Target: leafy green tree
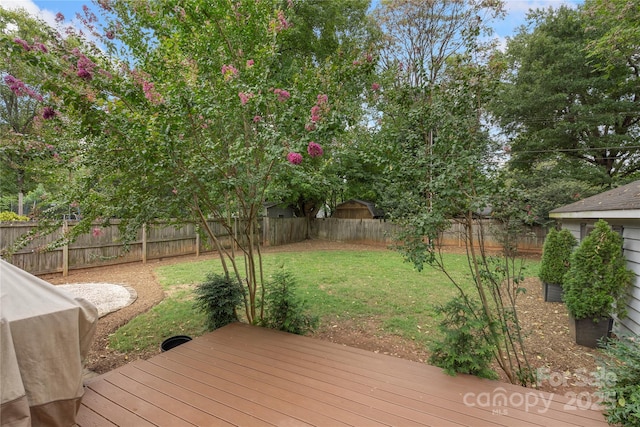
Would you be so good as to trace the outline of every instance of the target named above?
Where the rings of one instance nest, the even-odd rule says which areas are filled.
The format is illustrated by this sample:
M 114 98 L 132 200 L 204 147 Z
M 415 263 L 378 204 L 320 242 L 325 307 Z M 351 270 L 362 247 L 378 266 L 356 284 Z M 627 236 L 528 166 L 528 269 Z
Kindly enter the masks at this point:
M 328 110 L 320 104 L 313 106 L 305 127 L 310 138 L 330 127 L 343 127 L 348 130 L 332 141 L 331 151 L 325 156 L 281 176 L 281 182 L 273 182 L 269 189 L 269 198 L 294 206 L 297 215 L 311 220 L 324 205 L 335 206 L 336 194 L 344 194 L 346 188 L 355 184 L 355 180 L 348 179 L 352 164 L 347 160 L 358 156 L 359 149 L 355 146 L 360 138 L 361 124 L 365 119 L 361 105 L 363 89 L 370 86 L 375 76 L 375 65 L 378 59 L 375 49 L 379 36 L 377 26 L 367 13 L 370 2 L 366 0 L 344 2 L 339 0 L 293 2 L 291 20 L 292 28 L 283 35 L 280 57 L 289 70 L 294 70 L 296 61 L 311 61 L 318 64 L 330 62 L 335 72 L 334 81 L 321 83 L 324 87 L 323 92 L 333 100 L 342 103 L 340 110 Z
M 0 195 L 12 195 L 17 199 L 18 213 L 23 214 L 24 196 L 38 185 L 52 178 L 60 157 L 53 145 L 44 142 L 57 132 L 51 122 L 56 112 L 47 105 L 48 101 L 46 94 L 41 93 L 40 82 L 42 78 L 42 72 L 29 69 L 18 61 L 14 61 L 9 57 L 0 64 L 0 132 L 3 136 L 0 140 L 0 163 L 3 172 L 0 176 Z M 45 42 L 52 36 L 43 26 L 29 25 L 30 19 L 26 11 L 9 11 L 0 7 L 0 30 L 3 49 L 15 50 L 46 50 Z M 26 72 L 31 74 L 29 78 L 29 84 L 16 77 Z
M 451 72 L 447 77 L 446 71 L 459 65 L 466 69 L 466 65 L 477 60 L 484 52 L 478 38 L 487 32 L 486 21 L 502 15 L 502 2 L 456 1 L 427 2 L 416 0 L 397 1 L 383 1 L 374 12 L 377 19 L 385 31 L 385 43 L 381 52 L 381 64 L 384 80 L 370 88 L 369 100 L 379 108 L 382 117 L 375 148 L 377 157 L 389 179 L 382 184 L 384 211 L 407 216 L 420 209 L 423 202 L 430 203 L 430 195 L 423 191 L 418 200 L 414 202 L 415 183 L 437 179 L 438 173 L 432 160 L 437 157 L 438 122 L 434 107 L 440 86 L 445 80 L 455 78 Z M 478 118 L 475 112 L 469 117 L 473 121 Z M 410 208 L 409 203 L 418 204 Z
M 526 173 L 542 162 L 553 160 L 570 174 L 583 174 L 580 179 L 594 186 L 602 187 L 633 178 L 640 168 L 640 149 L 637 143 L 637 137 L 640 130 L 640 94 L 637 83 L 638 69 L 626 63 L 610 62 L 606 70 L 596 66 L 600 59 L 589 53 L 588 48 L 611 30 L 603 21 L 595 22 L 580 9 L 576 10 L 563 7 L 558 9 L 540 10 L 529 13 L 530 29 L 524 26 L 513 39 L 509 40 L 505 57 L 507 68 L 504 76 L 505 82 L 492 109 L 510 139 L 511 160 L 508 165 Z
M 590 184 L 586 178 L 590 175 L 588 171 L 589 167 L 585 165 L 581 167 L 569 167 L 565 162 L 563 167 L 555 160 L 539 161 L 525 173 L 520 170 L 512 168 L 504 168 L 501 172 L 502 177 L 511 187 L 520 189 L 526 201 L 525 207 L 527 211 L 529 224 L 536 224 L 546 227 L 553 225 L 554 220 L 549 218 L 549 212 L 554 209 L 596 194 L 602 191 L 602 187 Z
M 99 2 L 105 17 L 104 29 L 98 25 L 98 18 L 87 8 L 82 18 L 88 30 L 104 45 L 101 50 L 75 34 L 58 35 L 45 52 L 10 50 L 13 60 L 49 71 L 41 86 L 56 100 L 56 109 L 71 119 L 83 142 L 76 153 L 83 173 L 68 189 L 66 204 L 79 203 L 84 217 L 73 233 L 85 232 L 95 219 L 121 218 L 124 231 L 135 232 L 141 224 L 159 218 L 196 220 L 218 248 L 226 276 L 245 285 L 245 316 L 251 324 L 263 318 L 258 303 L 264 292 L 257 220 L 270 184 L 283 181 L 283 176 L 313 170 L 329 158 L 349 122 L 345 118 L 358 118 L 359 105 L 342 86 L 343 80 L 354 87 L 371 68 L 341 60 L 339 51 L 319 64 L 311 55 L 283 59 L 286 33 L 293 30 L 294 3 L 290 6 L 281 2 L 248 0 L 231 3 L 196 1 L 178 5 L 170 1 L 146 3 L 123 1 Z M 349 55 L 362 55 L 364 48 L 350 50 Z M 216 219 L 217 228 L 209 227 L 208 219 Z M 220 239 L 232 239 L 233 246 Z
M 386 78 L 370 97 L 382 111 L 377 135 L 379 148 L 377 153 L 385 172 L 383 207 L 404 230 L 399 237 L 399 250 L 420 270 L 427 264 L 448 274 L 439 243 L 439 235 L 455 220 L 462 225 L 474 292 L 468 293 L 457 277 L 448 276 L 460 296 L 442 309 L 448 311 L 465 304 L 465 316 L 473 317 L 473 327 L 464 329 L 463 322 L 455 321 L 442 325 L 447 337 L 435 347 L 438 356 L 434 360 L 446 369 L 489 375 L 488 356 L 496 362 L 512 382 L 526 384 L 532 382 L 532 373 L 524 349 L 517 313 L 513 309 L 520 290 L 521 271 L 515 259 L 514 231 L 522 219 L 521 202 L 516 193 L 501 185 L 493 157 L 496 148 L 485 122 L 487 104 L 493 95 L 501 64 L 487 54 L 489 46 L 481 46 L 479 38 L 486 30 L 484 21 L 477 16 L 495 17 L 501 14 L 501 3 L 400 1 L 383 3 L 379 13 L 390 42 L 385 53 Z M 484 249 L 482 224 L 477 221 L 478 213 L 490 207 L 504 225 L 502 233 L 506 257 L 492 260 Z M 447 314 L 448 319 L 460 318 L 452 311 Z M 462 354 L 457 350 L 463 345 L 468 351 Z
M 631 86 L 637 81 L 640 65 L 640 27 L 638 23 L 640 19 L 640 6 L 634 0 L 587 0 L 584 4 L 584 12 L 593 24 L 585 30 L 589 33 L 595 32 L 598 37 L 591 40 L 588 47 L 591 57 L 597 60 L 595 67 L 606 70 L 613 69 L 617 66 L 628 66 L 635 79 L 625 82 Z M 598 29 L 605 28 L 604 34 Z

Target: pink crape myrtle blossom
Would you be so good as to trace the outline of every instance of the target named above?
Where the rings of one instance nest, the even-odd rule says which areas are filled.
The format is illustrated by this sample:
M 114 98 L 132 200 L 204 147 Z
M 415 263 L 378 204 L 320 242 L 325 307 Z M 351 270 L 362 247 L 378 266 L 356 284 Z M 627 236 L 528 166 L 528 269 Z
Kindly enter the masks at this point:
M 64 15 L 60 12 L 57 12 L 55 16 L 55 22 L 58 23 L 63 22 L 65 19 Z
M 253 121 L 254 123 L 258 123 L 258 122 L 262 121 L 262 117 L 258 115 L 257 115 L 253 117 Z
M 287 160 L 293 165 L 297 165 L 301 164 L 303 159 L 301 154 L 294 152 L 289 152 L 287 156 Z
M 252 93 L 239 92 L 238 95 L 243 106 L 246 105 L 249 100 L 254 97 L 254 94 Z
M 248 59 L 250 60 L 247 60 L 246 64 L 246 68 L 250 68 L 254 66 L 254 60 L 252 59 Z
M 309 155 L 309 156 L 313 158 L 322 156 L 323 154 L 323 150 L 321 146 L 317 143 L 312 141 L 308 143 L 307 151 Z
M 378 91 L 380 88 L 380 84 L 378 83 L 373 83 L 371 87 L 372 91 Z
M 238 70 L 232 65 L 223 65 L 221 71 L 222 74 L 225 82 L 229 81 L 238 75 Z
M 33 90 L 29 87 L 23 82 L 19 79 L 9 74 L 4 76 L 4 80 L 7 85 L 12 92 L 17 96 L 28 96 L 31 98 L 41 102 L 43 101 L 43 96 Z
M 316 105 L 313 106 L 310 111 L 311 116 L 310 120 L 313 124 L 317 123 L 321 120 L 321 116 L 323 112 L 329 112 L 328 100 L 328 96 L 325 94 L 319 94 L 317 97 Z
M 57 114 L 57 112 L 51 107 L 48 106 L 43 108 L 42 117 L 46 120 L 48 120 L 54 118 Z
M 85 80 L 91 80 L 93 77 L 93 71 L 96 66 L 91 60 L 81 53 L 77 62 L 77 73 L 76 71 L 77 76 Z
M 16 37 L 13 41 L 23 47 L 23 49 L 27 51 L 31 51 L 32 49 L 32 47 L 24 40 Z
M 34 48 L 35 47 L 43 53 L 48 53 L 48 48 L 43 43 L 37 42 L 34 44 Z
M 162 103 L 162 98 L 160 94 L 155 90 L 154 83 L 146 81 L 143 81 L 142 85 L 144 94 L 146 99 L 153 104 L 157 105 Z
M 311 121 L 314 123 L 318 123 L 316 122 L 320 121 L 320 107 L 316 105 L 311 108 Z
M 291 96 L 289 92 L 285 90 L 277 88 L 273 90 L 274 94 L 277 95 L 278 101 L 283 102 L 287 101 L 290 97 Z
M 275 28 L 276 32 L 279 32 L 283 30 L 287 29 L 291 27 L 291 25 L 286 19 L 284 12 L 281 10 L 279 10 L 277 16 L 277 22 L 275 22 Z
M 96 227 L 92 229 L 92 233 L 93 237 L 98 237 L 102 235 L 103 234 L 101 229 L 97 227 Z
M 164 102 L 162 96 L 158 92 L 155 87 L 154 83 L 150 81 L 151 77 L 148 73 L 137 69 L 131 70 L 131 74 L 136 84 L 142 87 L 145 97 L 148 101 L 155 105 L 158 105 Z M 111 74 L 107 77 L 111 78 Z

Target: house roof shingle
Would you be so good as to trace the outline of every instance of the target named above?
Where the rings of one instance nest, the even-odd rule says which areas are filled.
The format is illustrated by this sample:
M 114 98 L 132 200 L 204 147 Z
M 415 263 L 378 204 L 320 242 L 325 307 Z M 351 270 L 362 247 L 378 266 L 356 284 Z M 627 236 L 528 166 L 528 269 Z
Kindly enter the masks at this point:
M 590 212 L 597 216 L 598 212 L 602 213 L 605 211 L 628 211 L 633 217 L 637 217 L 637 213 L 633 213 L 630 211 L 640 211 L 640 180 L 627 184 L 619 187 L 552 210 L 549 215 L 553 218 L 562 218 L 566 217 L 570 214 L 585 214 Z

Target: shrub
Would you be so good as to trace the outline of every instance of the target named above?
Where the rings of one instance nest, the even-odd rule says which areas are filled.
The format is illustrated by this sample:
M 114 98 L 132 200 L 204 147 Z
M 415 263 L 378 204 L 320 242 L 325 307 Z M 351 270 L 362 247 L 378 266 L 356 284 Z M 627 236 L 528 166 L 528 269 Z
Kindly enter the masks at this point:
M 29 218 L 26 216 L 19 215 L 13 212 L 9 211 L 2 211 L 4 212 L 0 212 L 0 222 L 7 221 L 29 221 Z
M 564 276 L 570 268 L 570 257 L 573 250 L 577 243 L 577 239 L 571 234 L 569 230 L 564 229 L 559 231 L 553 228 L 549 232 L 544 243 L 539 276 L 540 280 L 544 283 L 562 285 L 564 281 Z
M 602 219 L 595 223 L 595 229 L 585 238 L 571 256 L 570 268 L 564 279 L 564 299 L 568 310 L 575 319 L 589 318 L 596 320 L 610 317 L 614 314 L 621 318 L 626 316 L 626 302 L 627 290 L 632 284 L 634 273 L 626 267 L 626 262 L 622 250 L 622 237 L 616 232 Z
M 493 357 L 493 348 L 485 338 L 489 331 L 489 321 L 480 308 L 478 303 L 469 299 L 465 300 L 461 297 L 455 297 L 444 306 L 436 306 L 436 313 L 445 315 L 438 328 L 442 333 L 443 339 L 434 343 L 430 349 L 432 353 L 429 359 L 429 363 L 442 368 L 448 374 L 465 373 L 491 379 L 498 379 L 497 373 L 490 368 Z
M 619 339 L 607 340 L 603 345 L 603 350 L 605 357 L 599 358 L 599 364 L 603 373 L 603 380 L 599 381 L 599 393 L 603 398 L 603 403 L 606 408 L 605 415 L 608 423 L 612 425 L 619 425 L 640 427 L 640 344 L 637 337 L 628 337 L 624 336 Z
M 283 269 L 274 275 L 274 279 L 266 284 L 266 292 L 263 300 L 264 316 L 260 324 L 266 327 L 301 335 L 316 328 L 318 323 L 318 318 L 305 313 L 305 302 L 295 295 L 296 282 L 292 274 Z
M 237 307 L 243 303 L 243 287 L 237 282 L 232 280 L 228 277 L 219 274 L 209 273 L 206 277 L 205 281 L 198 285 L 195 290 L 195 304 L 196 308 L 204 312 L 207 317 L 207 326 L 209 330 L 214 330 L 221 327 L 239 320 L 237 313 Z

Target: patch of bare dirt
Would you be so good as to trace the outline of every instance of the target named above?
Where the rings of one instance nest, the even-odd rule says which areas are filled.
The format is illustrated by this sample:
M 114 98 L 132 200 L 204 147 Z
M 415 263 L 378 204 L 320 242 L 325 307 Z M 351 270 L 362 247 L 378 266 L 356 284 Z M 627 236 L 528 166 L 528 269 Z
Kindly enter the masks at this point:
M 530 277 L 523 285 L 528 291 L 519 297 L 518 312 L 523 329 L 527 332 L 525 343 L 532 367 L 548 374 L 548 378 L 542 380 L 539 389 L 558 394 L 592 392 L 596 389 L 590 384 L 596 371 L 596 356 L 599 351 L 574 344 L 569 332 L 566 307 L 561 303 L 543 302 L 540 280 Z M 146 359 L 160 352 L 160 347 L 151 351 L 124 354 L 109 348 L 109 335 L 138 315 L 148 310 L 162 300 L 165 295 L 154 273 L 157 266 L 199 260 L 214 259 L 216 255 L 208 255 L 180 257 L 151 261 L 146 264 L 135 263 L 73 271 L 66 278 L 59 275 L 47 275 L 41 277 L 53 284 L 88 282 L 104 282 L 129 285 L 136 290 L 138 297 L 133 304 L 99 319 L 93 344 L 86 362 L 87 368 L 98 373 L 104 373 L 137 359 Z M 361 319 L 337 318 L 325 322 L 310 336 L 320 339 L 424 363 L 429 357 L 429 350 L 411 340 L 387 333 L 374 318 Z M 322 250 L 388 250 L 383 246 L 311 240 L 283 246 L 263 248 L 265 253 L 272 252 Z M 158 337 L 159 344 L 164 337 Z

